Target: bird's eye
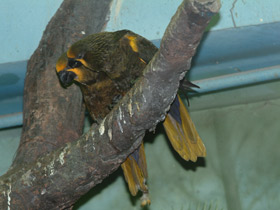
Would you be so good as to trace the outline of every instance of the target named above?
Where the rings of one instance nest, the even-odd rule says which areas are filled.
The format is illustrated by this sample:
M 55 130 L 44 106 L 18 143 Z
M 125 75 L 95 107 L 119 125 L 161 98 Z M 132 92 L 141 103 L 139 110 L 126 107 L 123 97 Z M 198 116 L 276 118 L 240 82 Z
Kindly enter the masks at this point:
M 82 66 L 82 63 L 79 61 L 73 59 L 69 59 L 68 62 L 68 67 L 72 68 L 76 68 Z
M 82 59 L 83 57 L 82 53 L 81 55 L 80 53 L 78 56 L 78 59 Z

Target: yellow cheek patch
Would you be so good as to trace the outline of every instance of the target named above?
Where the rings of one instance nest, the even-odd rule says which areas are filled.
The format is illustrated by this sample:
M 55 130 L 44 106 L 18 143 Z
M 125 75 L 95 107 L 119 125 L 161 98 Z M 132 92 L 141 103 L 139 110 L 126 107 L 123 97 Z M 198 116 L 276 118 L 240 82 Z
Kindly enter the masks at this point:
M 73 79 L 79 82 L 82 82 L 84 78 L 82 77 L 84 77 L 83 74 L 82 70 L 78 69 L 79 68 L 76 68 L 67 70 L 68 71 L 74 72 L 77 76 L 77 78 Z
M 129 44 L 134 52 L 138 52 L 137 39 L 136 41 L 137 37 L 129 35 L 124 36 L 129 40 Z
M 64 54 L 62 54 L 60 58 L 58 60 L 56 64 L 56 71 L 59 72 L 63 70 L 67 67 L 68 60 L 65 52 Z
M 70 46 L 70 48 L 67 52 L 67 57 L 70 58 L 75 58 L 76 56 L 72 51 Z
M 59 72 L 66 68 L 66 65 L 62 64 L 57 62 L 56 65 L 56 71 Z

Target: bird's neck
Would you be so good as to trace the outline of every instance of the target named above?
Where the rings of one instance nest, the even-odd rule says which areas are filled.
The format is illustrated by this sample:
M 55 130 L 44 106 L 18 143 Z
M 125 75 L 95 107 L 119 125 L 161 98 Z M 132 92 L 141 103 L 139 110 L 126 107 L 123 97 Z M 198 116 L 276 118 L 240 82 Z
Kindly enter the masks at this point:
M 103 80 L 102 80 L 90 85 L 81 85 L 81 90 L 83 94 L 85 103 L 88 110 L 91 116 L 95 121 L 99 122 L 110 112 L 113 107 L 115 103 L 115 99 L 119 96 L 121 96 L 125 94 L 117 88 L 113 81 L 108 78 Z

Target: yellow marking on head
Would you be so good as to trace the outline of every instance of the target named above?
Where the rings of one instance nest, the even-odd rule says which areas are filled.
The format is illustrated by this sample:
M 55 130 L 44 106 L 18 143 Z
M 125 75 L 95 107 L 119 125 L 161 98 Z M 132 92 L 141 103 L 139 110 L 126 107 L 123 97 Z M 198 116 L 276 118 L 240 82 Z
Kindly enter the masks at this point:
M 84 76 L 82 70 L 78 68 L 72 68 L 74 69 L 70 69 L 66 70 L 69 71 L 74 72 L 77 76 L 77 78 L 73 79 L 79 82 L 82 82 L 84 78 L 83 79 Z
M 66 68 L 66 65 L 63 63 L 57 62 L 56 65 L 56 71 L 59 72 Z
M 74 59 L 77 61 L 81 62 L 85 67 L 89 68 L 91 67 L 87 65 L 89 64 L 83 59 Z
M 128 35 L 124 36 L 129 40 L 129 44 L 134 52 L 138 52 L 137 39 L 136 41 L 137 37 L 136 36 Z
M 91 69 L 93 68 L 89 65 L 88 64 L 83 58 L 77 58 L 77 53 L 74 52 L 76 51 L 72 49 L 72 48 L 71 46 L 67 52 L 67 57 L 71 59 L 75 59 L 75 60 L 80 62 L 86 67 L 90 69 Z
M 71 46 L 67 52 L 67 57 L 70 58 L 76 58 L 76 56 L 72 51 Z
M 56 71 L 59 72 L 63 70 L 67 67 L 68 60 L 66 54 L 65 52 L 64 55 L 63 53 L 57 61 L 56 64 Z

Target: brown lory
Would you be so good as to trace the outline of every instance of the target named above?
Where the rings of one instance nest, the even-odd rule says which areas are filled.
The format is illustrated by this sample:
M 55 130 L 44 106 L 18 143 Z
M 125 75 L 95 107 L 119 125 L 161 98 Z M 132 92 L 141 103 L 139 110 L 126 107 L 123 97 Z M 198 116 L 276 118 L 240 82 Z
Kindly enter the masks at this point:
M 150 41 L 128 30 L 123 30 L 114 32 L 103 32 L 90 35 L 74 44 L 57 60 L 56 69 L 60 80 L 63 85 L 67 86 L 76 81 L 79 85 L 82 91 L 86 107 L 94 121 L 98 123 L 103 119 L 134 84 L 139 77 L 143 74 L 143 70 L 158 50 Z M 163 124 L 168 137 L 172 145 L 182 158 L 186 160 L 196 161 L 198 157 L 202 157 L 206 156 L 206 152 L 204 144 L 199 136 L 186 108 L 178 95 L 177 95 L 169 111 Z M 131 193 L 134 197 L 140 189 L 143 193 L 142 200 L 142 205 L 150 204 L 150 200 L 148 196 L 148 188 L 146 184 L 147 176 L 147 167 L 143 142 L 140 147 L 136 150 L 121 165 Z M 187 86 L 193 86 L 191 82 L 186 82 Z

